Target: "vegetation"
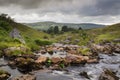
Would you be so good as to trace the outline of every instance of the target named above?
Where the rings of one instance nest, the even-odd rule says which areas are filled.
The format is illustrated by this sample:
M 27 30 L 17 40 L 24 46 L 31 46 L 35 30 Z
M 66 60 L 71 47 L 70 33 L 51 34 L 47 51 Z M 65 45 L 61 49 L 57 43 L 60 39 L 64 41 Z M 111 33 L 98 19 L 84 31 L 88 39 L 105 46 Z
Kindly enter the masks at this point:
M 71 31 L 76 32 L 83 29 L 80 27 L 79 29 L 71 28 L 67 27 L 69 26 L 62 26 L 61 31 L 58 26 L 54 26 L 56 27 L 50 27 L 47 31 L 43 30 L 45 31 L 43 32 L 48 32 L 46 33 L 54 35 L 59 34 L 63 34 L 65 32 L 70 32 Z
M 28 27 L 19 23 L 13 22 L 15 21 L 6 14 L 1 14 L 0 17 L 0 50 L 2 50 L 9 47 L 18 47 L 22 46 L 27 48 L 31 48 L 29 49 L 32 50 L 37 50 L 39 46 L 40 45 L 36 44 L 35 40 L 41 40 L 41 44 L 40 42 L 41 45 L 45 45 L 49 43 L 47 40 L 48 39 L 43 38 L 46 36 L 47 38 L 51 37 L 49 35 L 41 31 L 38 31 Z M 26 43 L 25 44 L 21 43 L 19 39 L 10 37 L 10 33 L 14 28 L 18 29 L 20 31 L 20 35 L 22 36 Z M 15 54 L 18 52 L 20 51 L 15 51 Z M 45 39 L 45 43 L 44 41 Z M 33 48 L 34 46 L 34 49 Z
M 104 28 L 94 29 L 88 31 L 88 34 L 90 34 L 92 39 L 93 38 L 95 39 L 93 40 L 97 43 L 98 43 L 104 40 L 108 41 L 112 41 L 116 39 L 120 39 L 120 34 L 119 36 L 120 32 L 120 24 L 119 23 L 117 24 L 113 24 L 115 25 L 108 26 Z
M 66 26 L 62 25 L 61 28 L 58 26 L 54 25 L 53 27 L 48 27 L 50 28 L 46 31 L 47 33 L 42 32 L 44 31 L 39 31 L 26 26 L 19 23 L 14 22 L 14 20 L 9 17 L 9 16 L 5 14 L 1 14 L 0 17 L 0 53 L 2 53 L 2 50 L 9 47 L 24 47 L 29 48 L 30 51 L 34 51 L 39 50 L 40 46 L 49 45 L 53 43 L 51 42 L 61 42 L 67 44 L 73 44 L 82 45 L 86 45 L 91 41 L 98 43 L 104 40 L 112 41 L 112 40 L 116 39 L 120 39 L 120 24 L 117 24 L 101 28 L 93 29 L 89 29 L 85 30 L 81 27 L 77 28 L 71 28 L 70 26 Z M 25 41 L 27 43 L 23 44 L 19 39 L 10 37 L 10 33 L 14 28 L 18 29 L 20 32 L 20 34 Z M 18 54 L 16 53 L 24 54 L 24 53 L 17 51 L 16 51 L 12 53 L 14 54 Z M 88 50 L 83 50 L 83 53 L 87 51 Z

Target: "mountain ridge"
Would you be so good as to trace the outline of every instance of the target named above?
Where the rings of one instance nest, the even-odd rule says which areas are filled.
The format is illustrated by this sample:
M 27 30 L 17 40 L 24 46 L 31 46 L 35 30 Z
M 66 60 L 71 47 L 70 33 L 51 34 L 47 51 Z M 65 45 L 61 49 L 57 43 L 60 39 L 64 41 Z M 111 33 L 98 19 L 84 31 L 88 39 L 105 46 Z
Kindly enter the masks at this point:
M 63 26 L 66 26 L 77 29 L 80 27 L 84 29 L 87 29 L 98 28 L 106 26 L 101 24 L 87 23 L 62 23 L 47 21 L 43 22 L 39 22 L 31 23 L 22 23 L 32 28 L 36 29 L 47 30 L 49 27 L 54 26 L 52 27 L 57 26 L 60 28 Z

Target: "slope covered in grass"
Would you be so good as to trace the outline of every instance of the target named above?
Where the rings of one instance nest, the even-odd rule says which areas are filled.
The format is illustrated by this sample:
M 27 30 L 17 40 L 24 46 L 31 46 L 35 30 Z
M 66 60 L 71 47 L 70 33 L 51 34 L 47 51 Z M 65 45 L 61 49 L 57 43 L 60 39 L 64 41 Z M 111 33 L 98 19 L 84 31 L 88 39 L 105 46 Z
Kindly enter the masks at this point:
M 116 39 L 120 39 L 120 24 L 115 24 L 113 25 L 104 27 L 104 28 L 91 29 L 87 30 L 80 30 L 76 32 L 72 31 L 74 32 L 67 32 L 61 35 L 58 35 L 54 36 L 54 40 L 56 40 L 58 42 L 70 43 L 75 44 L 82 45 L 86 45 L 88 42 L 93 41 L 96 43 L 98 43 L 104 40 L 111 41 L 115 40 Z
M 95 39 L 98 43 L 99 42 L 102 40 L 106 40 L 111 41 L 116 39 L 120 39 L 120 23 L 116 24 L 109 26 L 104 27 L 106 28 L 93 29 L 88 31 L 88 34 L 93 35 L 91 36 L 95 37 Z
M 35 49 L 39 47 L 39 45 L 37 45 L 35 41 L 38 40 L 39 40 L 44 43 L 45 39 L 45 37 L 49 38 L 49 35 L 43 32 L 41 32 L 26 26 L 19 23 L 17 23 L 11 20 L 11 18 L 9 21 L 8 17 L 4 16 L 0 16 L 0 49 L 1 49 L 14 46 L 23 46 L 27 47 L 31 49 L 34 48 Z M 25 41 L 25 44 L 22 43 L 18 40 L 14 39 L 10 37 L 10 32 L 14 29 L 16 28 L 18 31 L 19 29 L 20 34 Z

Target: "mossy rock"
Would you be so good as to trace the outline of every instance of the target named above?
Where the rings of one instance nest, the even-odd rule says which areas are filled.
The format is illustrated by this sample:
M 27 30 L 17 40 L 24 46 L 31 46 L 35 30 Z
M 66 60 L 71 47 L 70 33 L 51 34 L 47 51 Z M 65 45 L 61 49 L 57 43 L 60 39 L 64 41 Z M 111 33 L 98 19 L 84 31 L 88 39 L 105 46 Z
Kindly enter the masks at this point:
M 3 70 L 0 70 L 0 80 L 7 80 L 10 76 L 11 75 L 7 72 Z
M 89 48 L 79 48 L 78 51 L 83 55 L 90 55 L 91 53 Z

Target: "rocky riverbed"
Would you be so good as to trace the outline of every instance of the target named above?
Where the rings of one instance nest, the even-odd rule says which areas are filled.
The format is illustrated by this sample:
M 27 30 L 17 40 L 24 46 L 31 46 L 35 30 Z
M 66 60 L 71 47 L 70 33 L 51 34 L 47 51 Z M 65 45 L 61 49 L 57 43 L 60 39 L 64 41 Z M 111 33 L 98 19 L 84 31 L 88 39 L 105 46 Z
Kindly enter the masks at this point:
M 7 57 L 7 56 L 1 58 L 0 61 L 0 69 L 6 71 L 10 74 L 8 80 L 57 80 L 59 77 L 59 80 L 105 80 L 119 80 L 120 78 L 120 52 L 119 54 L 120 46 L 117 44 L 111 44 L 97 45 L 93 44 L 86 48 L 89 48 L 92 50 L 89 53 L 89 55 L 81 55 L 77 53 L 80 53 L 76 50 L 82 46 L 72 45 L 62 45 L 54 44 L 54 45 L 43 47 L 32 55 L 27 55 L 11 56 Z M 87 47 L 83 47 L 85 48 Z

